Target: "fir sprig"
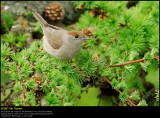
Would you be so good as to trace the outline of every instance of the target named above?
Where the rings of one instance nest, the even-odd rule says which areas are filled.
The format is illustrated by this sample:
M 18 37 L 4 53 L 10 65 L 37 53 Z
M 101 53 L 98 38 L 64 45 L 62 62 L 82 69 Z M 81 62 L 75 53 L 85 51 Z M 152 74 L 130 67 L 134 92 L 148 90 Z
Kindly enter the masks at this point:
M 40 102 L 37 96 L 41 97 L 43 96 L 48 106 L 58 106 L 65 105 L 63 106 L 73 105 L 75 101 L 73 101 L 74 97 L 79 98 L 81 94 L 77 93 L 81 88 L 87 84 L 94 85 L 96 81 L 102 77 L 109 85 L 119 93 L 119 99 L 125 104 L 131 106 L 147 106 L 148 104 L 145 100 L 141 99 L 137 91 L 130 94 L 127 94 L 133 89 L 139 89 L 140 92 L 143 92 L 142 97 L 146 94 L 147 90 L 143 84 L 144 84 L 145 79 L 140 79 L 150 70 L 149 67 L 153 65 L 153 61 L 159 61 L 159 6 L 158 2 L 154 1 L 139 2 L 137 5 L 128 9 L 126 7 L 126 2 L 118 1 L 112 2 L 114 1 L 74 1 L 73 3 L 79 8 L 85 8 L 89 10 L 83 13 L 76 24 L 77 26 L 75 30 L 80 30 L 93 26 L 95 30 L 91 33 L 95 36 L 89 41 L 85 42 L 79 55 L 69 61 L 61 61 L 46 53 L 42 45 L 42 40 L 32 42 L 29 48 L 24 49 L 26 38 L 25 34 L 16 35 L 11 33 L 7 34 L 2 37 L 1 46 L 2 51 L 1 58 L 1 64 L 2 68 L 8 70 L 10 76 L 15 83 L 13 90 L 22 94 L 14 100 L 14 105 L 19 106 L 36 106 Z M 36 23 L 36 31 L 43 33 L 39 23 Z M 91 15 L 90 10 L 97 12 Z M 155 91 L 157 96 L 159 91 Z M 156 67 L 154 71 L 158 71 Z M 136 100 L 136 104 L 132 102 Z M 95 55 L 97 55 L 95 61 Z M 78 97 L 75 96 L 78 94 Z

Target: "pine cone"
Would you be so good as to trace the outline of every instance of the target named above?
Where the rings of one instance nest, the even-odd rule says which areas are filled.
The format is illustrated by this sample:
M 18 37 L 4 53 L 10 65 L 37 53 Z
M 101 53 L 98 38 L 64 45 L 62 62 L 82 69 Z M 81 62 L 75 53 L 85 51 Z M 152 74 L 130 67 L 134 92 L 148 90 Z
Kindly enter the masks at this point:
M 94 28 L 92 27 L 84 29 L 82 31 L 85 35 L 89 37 L 93 37 L 94 35 L 92 33 L 94 30 Z
M 58 21 L 62 19 L 64 14 L 64 10 L 61 4 L 57 3 L 51 3 L 53 4 L 49 4 L 49 6 L 45 8 L 45 17 L 46 17 L 52 21 Z

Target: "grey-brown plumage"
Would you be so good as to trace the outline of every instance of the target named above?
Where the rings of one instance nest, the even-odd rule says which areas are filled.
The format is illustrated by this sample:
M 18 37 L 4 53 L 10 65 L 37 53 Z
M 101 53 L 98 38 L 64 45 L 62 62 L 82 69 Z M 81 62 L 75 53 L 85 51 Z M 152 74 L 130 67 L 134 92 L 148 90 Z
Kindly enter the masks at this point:
M 71 59 L 76 56 L 80 52 L 81 48 L 81 45 L 83 41 L 89 39 L 89 38 L 85 36 L 82 32 L 76 31 L 67 31 L 63 29 L 49 24 L 36 12 L 32 12 L 34 16 L 39 22 L 40 23 L 44 34 L 43 39 L 43 46 L 46 52 L 59 59 L 66 60 Z
M 40 23 L 44 33 L 47 37 L 48 43 L 53 47 L 51 48 L 58 49 L 63 45 L 62 36 L 63 33 L 67 31 L 63 29 L 49 24 L 36 12 L 32 12 L 34 16 L 39 22 Z M 54 33 L 55 32 L 57 33 Z
M 56 32 L 54 35 L 55 36 L 51 38 L 47 38 L 48 42 L 52 47 L 54 49 L 59 49 L 63 44 L 62 37 L 64 33 L 65 32 L 59 30 L 57 31 Z

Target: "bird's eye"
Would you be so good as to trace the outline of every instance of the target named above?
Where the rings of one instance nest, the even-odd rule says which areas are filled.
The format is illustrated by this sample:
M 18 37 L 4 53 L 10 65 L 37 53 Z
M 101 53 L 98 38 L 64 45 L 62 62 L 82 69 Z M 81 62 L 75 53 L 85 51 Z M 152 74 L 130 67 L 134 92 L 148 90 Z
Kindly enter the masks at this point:
M 78 38 L 78 35 L 76 35 L 75 38 Z

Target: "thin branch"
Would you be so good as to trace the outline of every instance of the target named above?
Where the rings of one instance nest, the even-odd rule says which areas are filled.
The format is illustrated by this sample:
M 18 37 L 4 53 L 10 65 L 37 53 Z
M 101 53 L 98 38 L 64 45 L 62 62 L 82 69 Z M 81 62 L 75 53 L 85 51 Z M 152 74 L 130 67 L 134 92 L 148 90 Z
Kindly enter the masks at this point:
M 130 104 L 128 105 L 133 106 L 138 106 L 134 104 L 129 98 L 129 97 L 126 98 L 127 100 Z M 104 75 L 103 78 L 105 80 L 111 85 L 111 83 Z M 122 93 L 119 89 L 115 89 L 121 94 Z
M 66 103 L 63 98 L 61 94 L 57 89 L 56 87 L 54 88 L 59 95 L 64 104 L 66 104 Z
M 47 77 L 43 71 L 41 72 L 43 76 L 44 76 L 47 81 L 49 81 Z
M 19 74 L 19 79 L 20 77 L 19 81 L 20 79 L 21 89 L 23 99 L 22 102 L 24 107 L 25 105 L 25 95 L 23 89 L 23 85 L 21 76 L 21 72 L 17 64 L 16 63 L 17 70 Z
M 137 63 L 142 62 L 146 60 L 142 58 L 142 59 L 137 60 L 128 62 L 121 64 L 113 65 L 105 66 L 105 68 L 114 67 L 119 67 L 124 66 L 130 64 L 135 63 L 139 62 Z M 155 57 L 152 58 L 155 59 L 159 60 L 159 56 L 157 56 Z
M 54 88 L 59 95 L 64 104 L 66 104 L 66 103 L 63 98 L 61 94 L 57 89 L 56 87 Z M 43 71 L 41 72 L 43 76 L 44 76 L 47 81 L 49 81 L 47 77 Z
M 61 93 L 58 91 L 56 87 L 54 88 L 59 95 L 64 104 L 66 104 L 66 103 L 62 97 Z M 44 72 L 43 71 L 41 72 L 44 77 L 48 82 L 49 80 Z M 32 64 L 33 68 L 35 68 L 34 64 L 33 66 Z M 48 56 L 48 58 L 49 58 L 49 57 Z M 49 63 L 50 63 L 50 62 L 49 61 Z

